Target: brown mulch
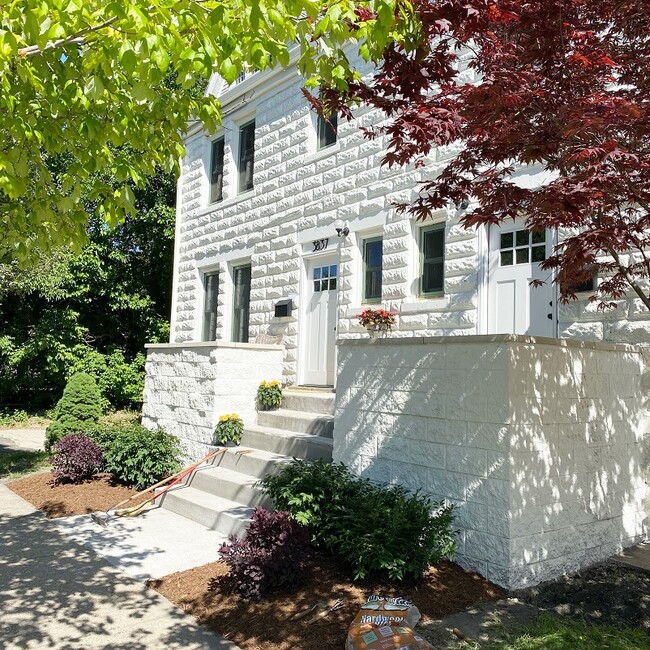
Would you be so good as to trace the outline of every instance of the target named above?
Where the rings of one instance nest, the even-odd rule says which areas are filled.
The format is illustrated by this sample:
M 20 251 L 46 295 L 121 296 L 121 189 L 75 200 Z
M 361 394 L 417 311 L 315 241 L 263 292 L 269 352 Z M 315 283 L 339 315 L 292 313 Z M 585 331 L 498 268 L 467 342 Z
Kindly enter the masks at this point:
M 80 484 L 61 483 L 57 485 L 51 472 L 40 472 L 7 483 L 7 487 L 45 513 L 50 518 L 55 518 L 89 513 L 96 511 L 104 511 L 137 492 L 136 490 L 114 482 L 109 474 L 99 474 Z M 146 499 L 146 495 L 140 500 L 133 500 L 128 506 L 135 505 L 140 501 Z
M 227 572 L 226 564 L 217 562 L 148 582 L 151 586 L 182 609 L 193 615 L 201 622 L 246 650 L 341 650 L 344 646 L 348 627 L 361 605 L 370 594 L 403 597 L 412 600 L 422 613 L 422 621 L 435 620 L 479 602 L 497 600 L 505 596 L 505 592 L 476 574 L 466 571 L 452 563 L 445 563 L 429 569 L 421 583 L 410 585 L 399 585 L 387 583 L 353 583 L 343 575 L 331 559 L 318 557 L 311 564 L 309 579 L 302 587 L 287 594 L 278 594 L 258 602 L 244 600 L 237 596 L 225 593 L 219 589 L 212 591 L 208 589 L 211 579 Z M 320 601 L 332 603 L 338 599 L 346 601 L 344 607 L 312 623 L 308 622 L 311 615 L 297 621 L 288 620 L 295 614 L 308 609 Z

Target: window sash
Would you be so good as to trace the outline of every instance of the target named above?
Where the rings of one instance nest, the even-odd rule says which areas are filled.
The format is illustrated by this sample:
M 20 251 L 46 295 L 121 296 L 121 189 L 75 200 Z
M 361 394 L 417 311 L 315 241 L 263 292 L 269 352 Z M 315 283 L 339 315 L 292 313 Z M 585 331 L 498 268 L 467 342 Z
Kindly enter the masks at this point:
M 364 302 L 380 302 L 382 295 L 383 248 L 383 237 L 376 237 L 364 240 L 363 245 L 363 265 L 364 269 L 363 296 Z M 372 249 L 379 243 L 379 263 L 372 265 Z
M 204 311 L 202 341 L 216 341 L 219 285 L 219 272 L 213 272 L 204 274 Z
M 421 229 L 420 234 L 420 263 L 419 286 L 419 293 L 424 296 L 431 295 L 441 295 L 444 291 L 444 252 L 445 224 L 437 224 L 433 226 Z M 433 249 L 440 248 L 442 253 L 441 255 L 433 255 Z M 436 241 L 437 238 L 441 238 L 441 241 Z
M 337 140 L 338 118 L 338 114 L 335 112 L 328 117 L 322 115 L 318 115 L 317 125 L 318 137 L 318 148 L 322 149 L 335 144 Z
M 254 120 L 240 127 L 238 173 L 239 171 L 239 191 L 242 192 L 253 188 L 254 157 L 255 147 L 255 122 Z
M 233 342 L 248 342 L 249 338 L 250 295 L 251 285 L 251 264 L 233 268 L 233 282 L 234 286 L 233 305 Z
M 212 142 L 211 159 L 210 194 L 210 202 L 213 203 L 223 200 L 224 161 L 224 137 Z

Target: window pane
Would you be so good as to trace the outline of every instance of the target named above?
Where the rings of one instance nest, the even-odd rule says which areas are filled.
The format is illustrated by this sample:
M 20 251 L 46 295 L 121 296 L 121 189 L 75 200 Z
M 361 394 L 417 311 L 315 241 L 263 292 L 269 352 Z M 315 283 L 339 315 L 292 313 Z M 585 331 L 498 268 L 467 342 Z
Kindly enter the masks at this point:
M 320 150 L 335 143 L 337 139 L 338 118 L 337 113 L 334 113 L 328 117 L 326 117 L 319 115 L 317 128 L 318 132 L 318 146 Z
M 321 269 L 320 267 L 316 267 L 313 271 L 313 278 L 316 279 L 320 279 Z
M 500 248 L 509 248 L 513 247 L 513 232 L 503 233 L 500 236 Z
M 224 139 L 222 138 L 212 142 L 211 160 L 210 191 L 210 202 L 212 203 L 223 200 L 223 184 L 224 162 Z
M 501 251 L 501 266 L 509 266 L 513 264 L 513 252 L 514 251 L 511 250 L 507 251 Z
M 424 256 L 427 261 L 433 258 L 441 258 L 444 254 L 444 228 L 440 228 L 434 230 L 424 231 Z
M 326 267 L 322 267 L 322 271 L 321 271 L 323 279 L 324 278 L 328 278 L 329 276 L 329 267 L 325 266 Z
M 240 131 L 239 148 L 239 162 L 238 166 L 239 178 L 239 191 L 245 191 L 253 188 L 254 157 L 255 141 L 255 122 L 253 121 L 241 127 Z
M 335 278 L 337 275 L 337 265 L 331 265 L 329 268 L 329 276 Z
M 367 300 L 372 300 L 381 299 L 382 291 L 382 274 L 381 270 L 377 271 L 367 271 L 365 277 L 365 293 L 364 298 Z
M 524 246 L 529 244 L 529 236 L 530 234 L 528 230 L 520 230 L 516 232 L 516 246 Z
M 546 231 L 544 230 L 545 231 L 533 232 L 532 235 L 532 242 L 533 244 L 540 243 L 544 243 L 546 240 Z
M 315 280 L 314 283 L 314 293 L 316 293 L 320 291 L 321 284 L 320 280 Z
M 422 281 L 422 289 L 423 293 L 439 292 L 443 290 L 443 262 L 437 262 L 435 263 L 425 263 L 424 265 Z
M 529 254 L 530 248 L 525 248 L 521 249 L 516 249 L 516 264 L 529 263 Z
M 337 282 L 336 278 L 331 278 L 329 282 L 329 289 L 331 290 L 335 290 L 336 288 Z
M 540 246 L 536 246 L 532 247 L 532 262 L 542 262 L 545 258 L 545 244 Z
M 382 240 L 375 240 L 373 241 L 369 241 L 365 243 L 365 259 L 364 259 L 366 266 L 376 268 L 382 266 L 382 256 L 383 244 Z

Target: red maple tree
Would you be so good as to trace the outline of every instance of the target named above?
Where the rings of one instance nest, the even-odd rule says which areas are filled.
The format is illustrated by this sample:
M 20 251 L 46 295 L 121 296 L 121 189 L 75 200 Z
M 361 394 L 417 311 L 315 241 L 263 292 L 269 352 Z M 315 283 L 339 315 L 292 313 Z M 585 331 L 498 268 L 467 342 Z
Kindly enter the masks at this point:
M 383 126 L 367 131 L 369 138 L 385 132 L 389 141 L 384 165 L 419 164 L 434 148 L 448 146 L 455 152 L 440 174 L 424 183 L 418 199 L 405 208 L 421 219 L 440 207 L 472 201 L 463 221 L 465 227 L 497 223 L 524 216 L 530 229 L 558 229 L 560 242 L 543 266 L 554 271 L 563 301 L 575 298 L 576 288 L 598 272 L 599 284 L 592 298 L 603 306 L 633 290 L 649 310 L 650 265 L 650 2 L 637 0 L 411 0 L 422 27 L 419 41 L 395 41 L 385 50 L 373 76 L 363 83 L 353 83 L 345 94 L 326 89 L 321 94 L 326 110 L 345 110 L 357 101 L 381 109 L 388 119 Z M 544 183 L 528 188 L 512 180 L 516 170 L 531 164 L 546 170 Z M 359 21 L 372 17 L 366 9 L 359 12 Z

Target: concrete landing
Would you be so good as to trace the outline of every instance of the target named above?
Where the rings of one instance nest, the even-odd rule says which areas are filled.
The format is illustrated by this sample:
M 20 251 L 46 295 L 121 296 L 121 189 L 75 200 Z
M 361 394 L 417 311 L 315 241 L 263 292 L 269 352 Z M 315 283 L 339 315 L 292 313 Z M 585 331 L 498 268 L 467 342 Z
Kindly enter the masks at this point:
M 0 483 L 0 640 L 0 646 L 5 650 L 44 648 L 102 650 L 163 648 L 167 650 L 239 650 L 235 645 L 197 624 L 193 618 L 175 607 L 162 596 L 109 565 L 90 550 L 61 535 L 52 522 Z
M 155 508 L 143 514 L 132 518 L 110 516 L 108 526 L 104 528 L 93 522 L 88 514 L 51 520 L 50 524 L 68 539 L 86 546 L 117 568 L 135 579 L 144 581 L 202 565 L 219 559 L 218 552 L 220 545 L 227 540 L 226 536 L 163 508 Z
M 619 554 L 611 558 L 616 563 L 638 569 L 644 570 L 650 572 L 650 542 L 646 542 L 630 548 L 626 549 Z

